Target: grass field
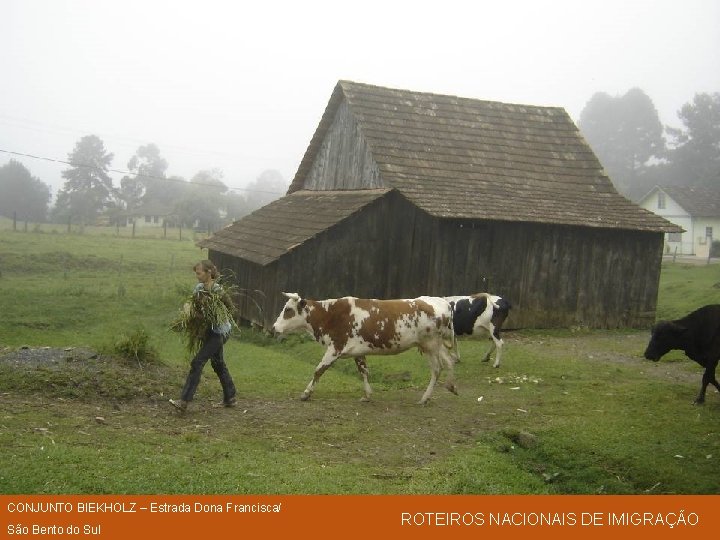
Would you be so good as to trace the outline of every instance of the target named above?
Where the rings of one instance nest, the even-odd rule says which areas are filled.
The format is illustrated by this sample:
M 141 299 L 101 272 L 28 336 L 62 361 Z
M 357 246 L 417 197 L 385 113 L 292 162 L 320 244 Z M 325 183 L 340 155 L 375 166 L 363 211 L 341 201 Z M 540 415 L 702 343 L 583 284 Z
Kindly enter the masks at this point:
M 691 405 L 700 383 L 701 369 L 677 352 L 654 364 L 641 358 L 649 334 L 645 331 L 522 331 L 507 333 L 503 364 L 498 370 L 478 360 L 488 344 L 473 339 L 460 342 L 462 360 L 456 371 L 460 394 L 455 396 L 438 386 L 429 405 L 416 405 L 429 376 L 425 360 L 414 350 L 395 357 L 368 357 L 374 394 L 371 403 L 361 403 L 362 388 L 353 361 L 340 361 L 323 376 L 310 402 L 298 399 L 323 351 L 319 345 L 299 336 L 280 342 L 245 329 L 228 343 L 225 353 L 238 390 L 239 404 L 235 409 L 215 408 L 222 392 L 213 372 L 207 368 L 191 410 L 181 417 L 166 402 L 179 393 L 188 360 L 181 340 L 167 328 L 193 283 L 191 264 L 205 255 L 188 239 L 129 239 L 87 229 L 84 234 L 10 231 L 0 223 L 0 441 L 5 453 L 0 468 L 0 493 L 384 493 L 413 494 L 720 493 L 720 395 L 710 390 L 705 407 Z M 720 301 L 720 266 L 688 266 L 664 265 L 658 311 L 660 317 L 677 317 L 700 305 Z M 109 351 L 122 336 L 145 330 L 161 360 L 141 363 L 87 353 L 84 349 Z M 55 362 L 36 363 L 11 361 L 20 346 L 59 348 L 63 355 Z

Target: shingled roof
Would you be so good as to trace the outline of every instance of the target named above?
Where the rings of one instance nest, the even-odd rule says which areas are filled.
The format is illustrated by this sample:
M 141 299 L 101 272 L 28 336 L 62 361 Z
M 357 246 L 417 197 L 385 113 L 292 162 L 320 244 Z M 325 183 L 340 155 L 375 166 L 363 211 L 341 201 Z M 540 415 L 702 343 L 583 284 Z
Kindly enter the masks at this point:
M 720 217 L 720 189 L 712 187 L 668 186 L 664 186 L 659 188 L 675 201 L 692 216 L 697 217 Z
M 303 189 L 306 177 L 340 104 L 346 101 L 378 167 L 381 187 L 396 189 L 420 208 L 437 217 L 530 222 L 663 232 L 675 232 L 679 230 L 674 224 L 636 205 L 618 193 L 590 148 L 565 110 L 561 108 L 510 104 L 380 87 L 341 80 L 334 91 L 319 125 L 302 160 L 288 193 Z
M 283 198 L 276 200 L 215 233 L 210 237 L 199 242 L 197 246 L 214 250 L 251 261 L 261 265 L 266 265 L 313 237 L 352 215 L 364 207 L 387 194 L 390 189 L 373 189 L 353 191 L 297 191 Z

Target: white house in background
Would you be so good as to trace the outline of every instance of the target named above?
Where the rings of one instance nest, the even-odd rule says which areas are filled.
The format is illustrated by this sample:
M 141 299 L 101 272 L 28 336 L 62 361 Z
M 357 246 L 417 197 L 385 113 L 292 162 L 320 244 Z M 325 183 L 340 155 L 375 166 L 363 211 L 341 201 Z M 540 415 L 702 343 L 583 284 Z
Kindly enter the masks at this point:
M 169 226 L 174 226 L 178 220 L 172 206 L 158 203 L 150 203 L 135 209 L 132 213 L 132 217 L 135 221 L 136 227 L 164 227 L 166 220 Z
M 640 206 L 661 216 L 684 229 L 684 233 L 667 233 L 665 240 L 665 249 L 666 253 L 682 255 L 691 255 L 708 258 L 713 239 L 720 239 L 720 188 L 706 187 L 662 186 L 656 186 L 638 202 Z

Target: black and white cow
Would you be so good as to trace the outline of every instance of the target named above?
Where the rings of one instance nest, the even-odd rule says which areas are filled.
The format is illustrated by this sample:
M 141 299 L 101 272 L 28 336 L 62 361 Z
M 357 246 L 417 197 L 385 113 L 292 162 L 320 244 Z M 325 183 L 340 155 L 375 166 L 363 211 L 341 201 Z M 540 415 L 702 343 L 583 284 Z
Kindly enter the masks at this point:
M 694 311 L 681 319 L 660 322 L 653 326 L 651 338 L 644 355 L 646 359 L 657 361 L 670 350 L 682 350 L 690 358 L 705 368 L 700 391 L 695 400 L 696 405 L 704 403 L 707 386 L 712 383 L 720 392 L 720 385 L 716 378 L 715 373 L 720 355 L 720 305 L 707 305 Z
M 500 333 L 503 325 L 509 314 L 512 305 L 502 297 L 486 293 L 478 293 L 473 295 L 461 296 L 450 296 L 445 298 L 450 304 L 453 310 L 453 321 L 454 331 L 457 336 L 468 335 L 480 336 L 488 333 L 492 342 L 483 360 L 485 362 L 489 361 L 492 352 L 496 350 L 495 361 L 492 367 L 499 368 L 501 360 L 503 343 Z
M 305 331 L 327 348 L 322 359 L 315 369 L 312 379 L 301 396 L 302 401 L 309 399 L 319 378 L 338 358 L 353 357 L 364 383 L 364 400 L 369 400 L 372 391 L 368 381 L 368 370 L 365 360 L 365 355 L 393 355 L 415 347 L 428 357 L 431 370 L 431 379 L 420 401 L 421 405 L 428 401 L 443 367 L 447 368 L 449 373 L 446 386 L 452 393 L 457 393 L 454 382 L 454 341 L 452 311 L 448 302 L 440 298 L 430 297 L 421 297 L 413 299 L 381 300 L 347 297 L 317 301 L 301 298 L 297 293 L 283 293 L 288 299 L 273 326 L 273 331 L 279 334 L 296 331 Z

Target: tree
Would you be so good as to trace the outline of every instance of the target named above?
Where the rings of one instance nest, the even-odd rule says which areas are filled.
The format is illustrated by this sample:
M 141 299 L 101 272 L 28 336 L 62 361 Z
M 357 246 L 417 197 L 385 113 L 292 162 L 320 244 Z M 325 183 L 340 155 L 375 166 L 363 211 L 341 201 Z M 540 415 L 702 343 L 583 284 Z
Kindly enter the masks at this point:
M 14 214 L 17 219 L 36 222 L 45 221 L 51 194 L 50 186 L 44 183 L 37 178 L 32 176 L 29 170 L 21 163 L 12 159 L 0 168 L 0 214 L 12 218 Z
M 583 110 L 578 125 L 584 136 L 603 165 L 618 190 L 631 198 L 644 194 L 646 188 L 640 180 L 643 176 L 643 169 L 652 158 L 661 159 L 665 156 L 665 141 L 663 135 L 663 128 L 654 105 L 648 96 L 640 88 L 633 88 L 621 97 L 614 97 L 602 92 L 594 94 Z
M 668 128 L 668 132 L 674 140 L 673 148 L 670 152 L 670 160 L 673 174 L 677 177 L 676 182 L 691 185 L 720 185 L 720 93 L 701 93 L 695 95 L 693 102 L 685 104 L 678 112 L 678 116 L 685 127 L 680 129 Z
M 275 200 L 281 197 L 287 192 L 288 186 L 279 171 L 275 170 L 264 170 L 255 181 L 248 184 L 246 194 L 248 210 L 252 211 L 266 205 Z
M 244 195 L 230 192 L 226 194 L 226 207 L 228 220 L 237 220 L 252 212 L 254 208 L 251 208 L 247 199 Z
M 108 170 L 114 156 L 106 151 L 103 141 L 95 135 L 89 135 L 82 138 L 77 142 L 74 151 L 67 157 L 72 168 L 62 171 L 62 177 L 66 179 L 64 186 L 58 194 L 55 210 L 56 217 L 63 218 L 70 216 L 79 220 L 84 224 L 94 221 L 106 204 L 114 200 L 116 196 Z
M 223 174 L 219 169 L 200 170 L 190 181 L 184 197 L 175 207 L 182 223 L 188 225 L 196 225 L 205 229 L 217 227 L 221 222 L 225 207 L 225 200 L 224 195 L 227 191 L 227 186 L 222 182 Z
M 146 204 L 153 202 L 169 202 L 167 195 L 167 184 L 165 176 L 168 165 L 167 161 L 161 157 L 159 149 L 155 144 L 152 143 L 139 147 L 135 155 L 128 161 L 128 168 L 135 176 L 125 176 L 121 182 L 121 188 L 127 197 L 126 202 L 130 211 L 141 204 Z

